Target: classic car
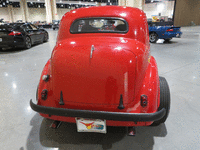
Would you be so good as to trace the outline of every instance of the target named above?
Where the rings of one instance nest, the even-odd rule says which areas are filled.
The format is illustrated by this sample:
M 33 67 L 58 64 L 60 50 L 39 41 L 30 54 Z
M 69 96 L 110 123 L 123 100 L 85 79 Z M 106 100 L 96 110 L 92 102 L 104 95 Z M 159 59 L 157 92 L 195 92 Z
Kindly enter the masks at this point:
M 159 40 L 157 39 L 163 39 L 167 42 L 169 42 L 172 38 L 177 37 L 175 38 L 180 38 L 182 34 L 181 29 L 181 27 L 167 26 L 165 26 L 166 23 L 165 22 L 161 23 L 159 21 L 159 24 L 163 24 L 163 26 L 159 25 L 156 25 L 156 23 L 150 22 L 148 22 L 149 26 L 149 40 L 151 43 L 155 43 Z
M 48 33 L 46 30 L 37 28 L 37 27 L 32 24 L 28 23 L 10 23 L 12 24 L 8 24 L 0 25 L 0 49 L 4 48 L 13 47 L 21 47 L 27 49 L 31 48 L 31 47 L 33 44 L 47 42 L 48 40 Z
M 30 100 L 30 105 L 33 110 L 40 113 L 41 116 L 54 120 L 52 125 L 55 129 L 62 122 L 76 123 L 78 132 L 95 132 L 106 133 L 106 126 L 121 126 L 128 127 L 129 135 L 134 135 L 136 126 L 143 126 L 158 125 L 165 122 L 168 116 L 170 107 L 170 96 L 168 84 L 164 77 L 159 77 L 156 61 L 150 54 L 150 50 L 148 26 L 145 13 L 141 10 L 136 8 L 115 6 L 101 6 L 99 7 L 82 8 L 70 11 L 64 15 L 61 21 L 56 44 L 52 53 L 51 57 L 47 62 L 42 72 L 37 91 L 36 103 Z

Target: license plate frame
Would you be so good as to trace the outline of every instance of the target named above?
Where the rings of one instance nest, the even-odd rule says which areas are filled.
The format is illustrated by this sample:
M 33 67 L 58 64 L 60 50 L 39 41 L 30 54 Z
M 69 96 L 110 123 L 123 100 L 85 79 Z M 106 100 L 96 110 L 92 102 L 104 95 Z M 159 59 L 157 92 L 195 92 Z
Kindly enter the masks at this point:
M 79 118 L 75 118 L 77 127 L 77 132 L 89 132 L 102 133 L 106 134 L 107 133 L 106 126 L 106 120 L 97 119 L 93 119 Z

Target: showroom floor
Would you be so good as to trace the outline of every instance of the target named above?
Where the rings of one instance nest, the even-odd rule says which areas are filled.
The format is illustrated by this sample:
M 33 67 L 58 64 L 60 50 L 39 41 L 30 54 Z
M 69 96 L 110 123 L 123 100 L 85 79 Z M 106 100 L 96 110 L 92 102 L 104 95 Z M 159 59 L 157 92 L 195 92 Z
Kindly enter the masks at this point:
M 106 135 L 102 134 L 88 133 L 77 133 L 75 124 L 64 123 L 56 130 L 49 128 L 51 121 L 40 116 L 30 108 L 29 103 L 30 99 L 35 99 L 36 88 L 44 65 L 50 57 L 51 53 L 56 41 L 57 31 L 48 30 L 50 37 L 49 42 L 35 46 L 28 50 L 9 50 L 0 52 L 0 98 L 1 102 L 0 107 L 0 150 L 88 150 L 99 150 L 103 149 L 124 150 L 132 149 L 137 150 L 196 150 L 200 148 L 200 100 L 200 43 L 200 27 L 182 27 L 183 36 L 179 39 L 174 39 L 169 43 L 163 43 L 163 40 L 159 40 L 157 44 L 151 44 L 151 53 L 155 58 L 157 62 L 160 76 L 164 76 L 169 83 L 171 94 L 171 109 L 169 117 L 165 124 L 155 127 L 137 127 L 137 133 L 135 137 L 127 136 L 125 128 L 109 127 Z

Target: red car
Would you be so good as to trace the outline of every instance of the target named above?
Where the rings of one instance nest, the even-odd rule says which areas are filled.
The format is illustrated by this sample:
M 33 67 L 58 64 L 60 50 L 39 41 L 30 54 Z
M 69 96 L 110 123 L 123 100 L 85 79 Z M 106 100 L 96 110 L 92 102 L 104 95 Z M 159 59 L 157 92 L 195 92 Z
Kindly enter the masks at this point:
M 37 105 L 30 101 L 31 108 L 42 116 L 56 121 L 52 126 L 57 127 L 60 121 L 76 123 L 78 132 L 95 132 L 106 133 L 106 126 L 124 126 L 129 127 L 129 133 L 134 134 L 135 126 L 143 126 L 158 125 L 165 122 L 168 116 L 170 107 L 170 97 L 169 88 L 165 78 L 159 76 L 156 61 L 150 54 L 149 34 L 147 21 L 145 13 L 141 10 L 136 8 L 115 6 L 101 6 L 99 7 L 82 8 L 70 11 L 64 15 L 61 21 L 56 44 L 52 53 L 51 57 L 46 64 L 43 70 L 37 91 Z

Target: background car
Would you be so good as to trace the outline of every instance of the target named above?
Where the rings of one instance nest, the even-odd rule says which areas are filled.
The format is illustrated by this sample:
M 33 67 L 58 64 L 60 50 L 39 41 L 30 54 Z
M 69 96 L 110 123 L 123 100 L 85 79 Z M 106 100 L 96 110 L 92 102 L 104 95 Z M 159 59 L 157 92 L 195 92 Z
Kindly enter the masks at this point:
M 31 47 L 33 44 L 47 42 L 48 40 L 48 33 L 46 30 L 42 29 L 40 29 L 34 25 L 29 23 L 12 23 L 10 24 L 0 25 L 0 48 L 17 47 L 22 47 L 27 49 L 31 48 Z
M 53 30 L 58 29 L 59 29 L 60 20 L 53 20 L 52 28 Z
M 150 47 L 148 35 L 148 26 L 145 13 L 139 9 L 130 7 L 107 6 L 83 8 L 75 10 L 74 16 L 74 10 L 65 14 L 61 21 L 56 44 L 52 53 L 51 57 L 47 62 L 42 72 L 37 91 L 37 105 L 30 99 L 30 107 L 42 116 L 56 121 L 52 127 L 58 126 L 58 122 L 62 121 L 76 123 L 78 132 L 93 132 L 106 133 L 106 126 L 122 126 L 129 127 L 129 135 L 134 134 L 134 126 L 143 126 L 158 125 L 165 122 L 168 116 L 170 107 L 170 96 L 168 84 L 164 77 L 159 77 L 156 61 L 150 54 Z
M 149 28 L 149 41 L 152 43 L 156 43 L 158 39 L 163 39 L 168 42 L 169 41 L 173 38 L 176 37 L 176 38 L 180 38 L 182 34 L 181 29 L 181 27 L 168 26 L 160 26 L 162 25 L 159 25 L 163 23 L 158 23 L 148 22 Z M 165 25 L 165 22 L 163 22 L 164 24 Z

